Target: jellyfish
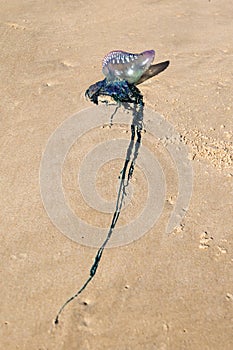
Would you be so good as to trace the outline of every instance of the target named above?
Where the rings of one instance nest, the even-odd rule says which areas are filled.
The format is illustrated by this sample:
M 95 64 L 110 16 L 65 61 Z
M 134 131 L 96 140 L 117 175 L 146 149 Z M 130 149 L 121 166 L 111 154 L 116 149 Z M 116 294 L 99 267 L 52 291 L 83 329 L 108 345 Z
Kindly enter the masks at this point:
M 114 100 L 117 104 L 117 108 L 121 105 L 128 109 L 132 110 L 131 137 L 127 150 L 123 168 L 120 174 L 120 179 L 115 208 L 106 238 L 98 250 L 96 254 L 87 279 L 81 288 L 64 303 L 58 312 L 54 322 L 56 326 L 59 322 L 60 315 L 64 309 L 69 303 L 80 295 L 94 277 L 97 271 L 104 250 L 112 235 L 120 215 L 126 193 L 126 189 L 133 175 L 134 170 L 141 143 L 141 134 L 143 127 L 143 115 L 144 105 L 143 96 L 140 91 L 136 86 L 146 80 L 158 74 L 169 66 L 169 61 L 162 62 L 156 65 L 152 65 L 155 55 L 155 50 L 148 50 L 141 53 L 135 54 L 119 50 L 115 50 L 108 53 L 104 58 L 102 64 L 102 69 L 105 79 L 97 82 L 89 87 L 85 93 L 86 98 L 98 105 L 99 101 L 99 97 L 108 96 Z M 101 101 L 106 103 L 108 101 Z

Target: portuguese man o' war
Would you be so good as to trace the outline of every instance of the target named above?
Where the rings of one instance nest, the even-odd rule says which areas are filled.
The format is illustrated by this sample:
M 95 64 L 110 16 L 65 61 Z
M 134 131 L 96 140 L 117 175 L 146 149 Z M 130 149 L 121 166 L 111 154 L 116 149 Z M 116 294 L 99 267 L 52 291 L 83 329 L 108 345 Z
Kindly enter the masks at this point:
M 126 189 L 133 174 L 141 143 L 141 133 L 143 126 L 143 109 L 144 107 L 143 96 L 140 91 L 136 86 L 146 80 L 158 74 L 169 66 L 169 61 L 162 62 L 156 65 L 152 65 L 155 55 L 155 50 L 148 50 L 138 54 L 134 54 L 119 50 L 115 50 L 108 53 L 104 58 L 102 64 L 102 71 L 105 76 L 104 80 L 97 82 L 89 87 L 86 91 L 85 95 L 89 100 L 98 105 L 100 96 L 110 96 L 118 105 L 117 109 L 121 105 L 128 109 L 132 110 L 131 135 L 131 139 L 126 154 L 124 165 L 119 177 L 120 181 L 119 186 L 115 209 L 106 239 L 98 250 L 86 281 L 80 289 L 64 303 L 58 312 L 55 320 L 55 324 L 59 324 L 59 317 L 64 308 L 81 293 L 95 276 L 103 252 L 112 235 L 114 229 L 119 218 L 126 194 Z
M 106 78 L 92 85 L 87 89 L 85 94 L 93 103 L 98 104 L 98 100 L 99 96 L 110 96 L 118 103 L 124 103 L 143 104 L 143 98 L 139 90 L 136 86 L 137 85 L 158 74 L 167 68 L 169 64 L 169 61 L 167 61 L 152 65 L 155 55 L 155 50 L 148 50 L 138 54 L 134 54 L 118 50 L 109 52 L 104 58 L 102 65 L 102 71 Z

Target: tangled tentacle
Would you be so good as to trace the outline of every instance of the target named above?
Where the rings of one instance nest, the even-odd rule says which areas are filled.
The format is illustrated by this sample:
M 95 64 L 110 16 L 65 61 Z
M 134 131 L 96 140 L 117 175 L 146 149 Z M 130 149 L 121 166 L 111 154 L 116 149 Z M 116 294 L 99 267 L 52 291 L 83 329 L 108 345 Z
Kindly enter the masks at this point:
M 131 84 L 124 80 L 109 81 L 106 79 L 98 82 L 90 86 L 86 91 L 85 96 L 89 98 L 93 103 L 98 104 L 98 96 L 109 96 L 113 98 L 117 103 L 122 102 L 138 104 L 143 104 L 143 97 L 139 89 L 133 84 Z

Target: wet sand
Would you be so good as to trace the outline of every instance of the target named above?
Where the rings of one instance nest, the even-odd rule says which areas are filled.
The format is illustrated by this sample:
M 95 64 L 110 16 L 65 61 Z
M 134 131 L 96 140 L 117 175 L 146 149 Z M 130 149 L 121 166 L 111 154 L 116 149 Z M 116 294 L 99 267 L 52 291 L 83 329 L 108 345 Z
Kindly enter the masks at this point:
M 7 350 L 104 349 L 113 350 L 148 349 L 229 350 L 233 348 L 232 204 L 232 152 L 232 108 L 233 4 L 229 1 L 137 1 L 119 1 L 114 5 L 107 1 L 88 2 L 75 0 L 42 2 L 13 0 L 9 2 L 2 1 L 0 12 L 2 45 L 0 70 L 1 122 L 1 293 L 1 348 Z M 115 48 L 131 52 L 140 52 L 147 49 L 156 49 L 155 63 L 170 60 L 170 65 L 164 72 L 140 85 L 146 106 L 164 116 L 175 128 L 188 148 L 194 174 L 193 193 L 188 211 L 180 226 L 169 235 L 164 232 L 173 204 L 172 198 L 174 190 L 171 164 L 165 172 L 169 182 L 164 211 L 154 227 L 140 239 L 126 246 L 106 250 L 95 278 L 79 298 L 67 307 L 57 328 L 53 328 L 53 320 L 62 303 L 84 284 L 97 249 L 80 245 L 66 238 L 51 222 L 43 206 L 40 194 L 39 177 L 40 162 L 49 137 L 62 122 L 72 115 L 90 106 L 83 94 L 89 85 L 102 78 L 101 61 L 105 54 Z M 84 219 L 91 221 L 94 212 L 80 209 L 74 188 L 77 166 L 74 153 L 65 172 L 64 186 L 74 211 L 79 209 Z M 88 145 L 88 140 L 76 148 L 84 152 Z M 103 194 L 107 196 L 116 185 L 112 181 L 108 192 Z M 113 138 L 118 136 L 116 127 L 111 130 Z M 111 172 L 106 166 L 105 173 L 110 176 Z M 117 181 L 118 167 L 114 173 Z

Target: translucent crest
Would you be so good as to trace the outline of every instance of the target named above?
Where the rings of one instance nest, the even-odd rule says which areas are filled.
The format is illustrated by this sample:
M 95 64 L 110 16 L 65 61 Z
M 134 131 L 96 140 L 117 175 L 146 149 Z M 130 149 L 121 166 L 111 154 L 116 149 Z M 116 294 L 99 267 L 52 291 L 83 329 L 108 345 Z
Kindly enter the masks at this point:
M 125 80 L 131 84 L 135 84 L 141 77 L 145 71 L 147 71 L 154 59 L 155 55 L 155 51 L 151 50 L 145 51 L 139 54 L 134 54 L 122 51 L 112 51 L 105 56 L 103 60 L 102 69 L 103 73 L 108 80 Z

